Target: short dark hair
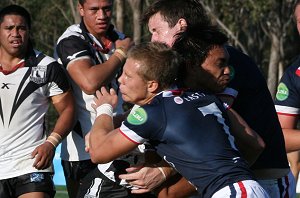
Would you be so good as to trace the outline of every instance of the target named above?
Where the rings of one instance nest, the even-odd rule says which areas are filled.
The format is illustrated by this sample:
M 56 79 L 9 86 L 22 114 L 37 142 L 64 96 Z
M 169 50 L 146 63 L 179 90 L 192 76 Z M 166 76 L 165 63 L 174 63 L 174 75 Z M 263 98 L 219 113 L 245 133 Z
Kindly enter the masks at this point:
M 79 3 L 82 7 L 83 5 L 86 1 L 87 0 L 85 0 L 78 0 Z M 112 0 L 111 0 L 112 2 L 114 1 Z
M 169 88 L 170 86 L 174 84 L 177 76 L 178 71 L 181 61 L 179 54 L 163 43 L 155 42 L 146 42 L 134 46 L 130 49 L 128 53 L 128 57 L 140 62 L 141 66 L 139 71 L 139 75 L 145 80 L 153 80 L 157 81 L 161 90 Z
M 200 67 L 204 62 L 208 56 L 211 50 L 216 47 L 223 46 L 228 40 L 227 36 L 223 33 L 215 26 L 188 26 L 186 31 L 178 33 L 176 36 L 176 39 L 173 45 L 173 49 L 175 49 L 182 57 L 183 61 L 179 71 L 179 81 L 184 82 L 186 78 L 190 78 L 187 74 L 188 72 Z
M 184 18 L 186 21 L 188 26 L 190 25 L 194 26 L 198 25 L 202 26 L 203 25 L 210 25 L 211 21 L 202 5 L 201 6 L 200 0 L 157 0 L 147 8 L 143 14 L 141 21 L 146 24 L 148 23 L 150 18 L 157 13 L 160 13 L 161 15 L 164 19 L 169 25 L 169 27 L 174 27 L 180 18 Z
M 3 22 L 4 18 L 6 15 L 10 15 L 12 14 L 22 16 L 25 20 L 29 29 L 31 29 L 31 18 L 30 14 L 24 7 L 17 5 L 10 5 L 8 6 L 3 8 L 0 12 L 0 25 Z
M 295 12 L 298 5 L 299 7 L 300 3 L 300 0 L 296 0 L 293 6 L 293 15 L 295 15 Z

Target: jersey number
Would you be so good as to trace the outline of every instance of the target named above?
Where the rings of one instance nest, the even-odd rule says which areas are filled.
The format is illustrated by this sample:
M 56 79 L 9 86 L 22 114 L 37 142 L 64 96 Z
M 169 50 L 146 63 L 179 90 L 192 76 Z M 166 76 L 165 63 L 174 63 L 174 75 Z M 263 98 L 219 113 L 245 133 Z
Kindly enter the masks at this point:
M 212 114 L 213 115 L 217 117 L 217 121 L 222 125 L 225 132 L 228 136 L 228 139 L 233 149 L 237 150 L 237 149 L 234 143 L 234 138 L 231 134 L 229 130 L 229 127 L 225 124 L 225 120 L 222 116 L 222 113 L 218 107 L 215 103 L 212 103 L 206 106 L 200 107 L 198 109 L 203 115 L 204 116 Z

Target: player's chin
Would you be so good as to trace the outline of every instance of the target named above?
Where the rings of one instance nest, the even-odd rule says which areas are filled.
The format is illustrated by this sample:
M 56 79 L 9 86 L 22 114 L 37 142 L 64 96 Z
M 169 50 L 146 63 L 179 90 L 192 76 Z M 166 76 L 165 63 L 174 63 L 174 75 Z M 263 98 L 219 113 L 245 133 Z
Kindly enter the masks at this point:
M 124 102 L 132 103 L 131 102 L 131 101 L 129 97 L 125 94 L 122 93 L 122 98 Z

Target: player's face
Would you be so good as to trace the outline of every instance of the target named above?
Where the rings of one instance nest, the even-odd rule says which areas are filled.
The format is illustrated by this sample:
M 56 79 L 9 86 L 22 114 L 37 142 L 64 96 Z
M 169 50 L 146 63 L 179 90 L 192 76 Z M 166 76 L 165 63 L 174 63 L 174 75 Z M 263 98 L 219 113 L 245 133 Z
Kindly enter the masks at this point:
M 83 18 L 83 20 L 89 32 L 99 39 L 100 36 L 104 36 L 111 22 L 112 13 L 113 1 L 114 0 L 86 0 L 82 7 L 79 3 L 79 10 L 80 14 Z
M 217 86 L 212 89 L 214 90 L 223 91 L 226 87 L 228 84 L 230 80 L 230 71 L 228 63 L 229 56 L 227 50 L 223 47 L 215 47 L 210 51 L 208 56 L 202 65 L 202 68 L 213 76 L 213 81 L 215 81 L 210 83 L 215 86 Z M 211 82 L 206 82 L 209 83 Z
M 118 80 L 120 84 L 120 92 L 122 93 L 122 97 L 125 102 L 141 105 L 145 104 L 151 97 L 149 96 L 151 95 L 148 91 L 148 82 L 143 79 L 142 78 L 138 72 L 139 72 L 141 65 L 142 64 L 132 58 L 128 58 L 123 68 L 123 72 L 119 79 Z
M 300 3 L 297 7 L 296 5 L 295 13 L 294 13 L 297 26 L 298 33 L 300 34 Z
M 169 27 L 169 25 L 163 18 L 160 13 L 157 13 L 151 17 L 150 18 L 148 24 L 148 28 L 151 34 L 151 42 L 157 41 L 158 42 L 165 43 L 169 46 L 172 46 L 175 40 L 175 38 L 174 36 L 180 31 L 180 27 L 179 24 L 177 24 L 173 27 Z
M 29 30 L 27 24 L 25 20 L 22 16 L 11 14 L 13 15 L 8 15 L 4 16 L 3 21 L 0 25 L 0 48 L 10 55 L 16 57 L 23 56 L 26 52 L 27 47 L 29 38 Z

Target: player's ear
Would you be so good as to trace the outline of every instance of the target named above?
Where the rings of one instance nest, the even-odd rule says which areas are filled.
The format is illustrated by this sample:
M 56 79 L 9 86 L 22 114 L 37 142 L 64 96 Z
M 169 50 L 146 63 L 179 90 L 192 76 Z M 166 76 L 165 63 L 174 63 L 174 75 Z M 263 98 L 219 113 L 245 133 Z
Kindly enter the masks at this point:
M 158 82 L 154 80 L 150 80 L 152 81 L 148 81 L 147 85 L 148 87 L 148 92 L 155 93 L 153 92 L 158 92 L 159 86 Z
M 185 19 L 184 18 L 180 18 L 177 23 L 178 27 L 179 25 L 179 30 L 181 31 L 185 31 L 187 28 L 187 23 Z
M 84 14 L 83 5 L 81 5 L 78 1 L 77 7 L 78 13 L 79 11 L 80 16 L 84 16 Z

